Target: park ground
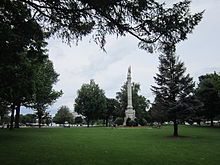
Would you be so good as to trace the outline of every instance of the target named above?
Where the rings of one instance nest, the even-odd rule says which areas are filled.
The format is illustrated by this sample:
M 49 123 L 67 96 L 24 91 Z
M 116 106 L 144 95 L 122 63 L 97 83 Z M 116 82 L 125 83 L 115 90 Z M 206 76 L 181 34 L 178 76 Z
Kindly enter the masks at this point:
M 204 165 L 219 165 L 220 161 L 220 128 L 213 128 L 189 126 L 180 126 L 179 131 L 181 138 L 170 137 L 172 134 L 172 126 L 166 126 L 159 129 L 147 127 L 143 128 L 107 128 L 103 127 L 85 128 L 22 128 L 11 131 L 6 129 L 0 130 L 0 164 L 5 165 Z

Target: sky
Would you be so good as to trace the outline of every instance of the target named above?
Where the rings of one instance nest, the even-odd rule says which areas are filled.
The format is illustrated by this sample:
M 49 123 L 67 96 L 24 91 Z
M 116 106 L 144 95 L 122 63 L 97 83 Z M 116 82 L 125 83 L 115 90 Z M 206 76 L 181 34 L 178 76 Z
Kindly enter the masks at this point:
M 74 101 L 77 95 L 77 90 L 79 90 L 84 83 L 89 83 L 90 79 L 94 79 L 100 88 L 104 90 L 107 97 L 111 98 L 115 98 L 116 94 L 124 83 L 127 75 L 128 67 L 131 65 L 132 81 L 140 84 L 141 89 L 140 94 L 144 96 L 152 102 L 154 99 L 154 95 L 150 89 L 151 85 L 155 85 L 153 77 L 158 71 L 159 61 L 158 59 L 159 53 L 151 54 L 138 48 L 138 40 L 131 36 L 121 37 L 117 38 L 115 35 L 107 37 L 106 52 L 102 51 L 99 46 L 94 43 L 90 37 L 86 37 L 81 41 L 77 45 L 73 43 L 69 46 L 56 38 L 52 38 L 48 40 L 48 47 L 47 47 L 50 60 L 52 60 L 56 71 L 59 75 L 59 80 L 54 87 L 55 90 L 62 90 L 64 94 L 47 110 L 53 115 L 56 113 L 58 108 L 63 105 L 68 106 L 72 112 L 74 109 Z M 189 73 L 193 77 L 195 82 L 198 83 L 198 77 L 204 74 L 216 72 L 220 72 L 220 57 L 219 53 L 220 43 L 219 41 L 220 37 L 220 0 L 192 0 L 191 7 L 191 12 L 193 13 L 205 10 L 205 11 L 202 21 L 195 28 L 192 34 L 189 35 L 187 40 L 183 41 L 177 45 L 177 49 L 176 53 L 187 68 L 186 73 Z M 21 112 L 24 114 L 29 113 L 33 113 L 33 111 L 23 108 Z M 180 1 L 178 0 L 167 0 L 168 5 Z

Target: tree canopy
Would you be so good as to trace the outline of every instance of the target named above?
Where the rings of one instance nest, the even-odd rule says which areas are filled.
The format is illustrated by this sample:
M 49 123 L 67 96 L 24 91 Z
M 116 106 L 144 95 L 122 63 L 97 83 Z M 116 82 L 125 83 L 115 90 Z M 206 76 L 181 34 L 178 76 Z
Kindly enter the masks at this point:
M 71 113 L 69 108 L 66 106 L 61 106 L 58 110 L 53 119 L 53 123 L 54 122 L 57 124 L 65 124 L 65 122 L 66 122 L 70 123 L 68 124 L 73 123 L 73 119 L 74 117 L 72 113 Z
M 103 48 L 106 42 L 105 37 L 109 34 L 115 34 L 118 36 L 129 34 L 135 37 L 139 40 L 139 47 L 147 50 L 150 52 L 160 47 L 167 42 L 177 43 L 187 38 L 187 34 L 192 32 L 194 28 L 200 21 L 202 17 L 202 12 L 194 14 L 190 14 L 190 0 L 184 0 L 175 4 L 171 8 L 166 7 L 165 3 L 160 3 L 156 0 L 110 0 L 106 1 L 100 0 L 80 0 L 76 1 L 68 0 L 52 0 L 48 1 L 34 0 L 11 0 L 7 2 L 9 0 L 2 0 L 1 4 L 10 3 L 10 5 L 15 6 L 18 4 L 22 4 L 27 10 L 31 10 L 32 18 L 41 24 L 41 25 L 46 33 L 51 35 L 55 34 L 69 42 L 72 40 L 78 41 L 84 36 L 91 34 L 96 42 Z
M 43 63 L 38 65 L 35 71 L 34 80 L 33 80 L 35 83 L 35 88 L 34 92 L 32 96 L 32 100 L 28 103 L 28 107 L 30 107 L 36 111 L 36 115 L 38 116 L 39 126 L 41 125 L 42 117 L 46 114 L 45 112 L 48 107 L 49 106 L 53 104 L 62 94 L 62 91 L 56 91 L 53 89 L 53 85 L 58 81 L 58 76 L 59 76 L 55 71 L 52 63 L 49 59 L 45 59 L 44 61 L 43 59 Z
M 203 114 L 204 115 L 206 119 L 211 120 L 211 126 L 215 126 L 213 124 L 213 120 L 216 116 L 220 114 L 220 75 L 215 72 L 213 74 L 209 74 L 203 75 L 199 77 L 199 82 L 197 90 L 197 95 L 201 101 L 204 105 L 204 109 Z
M 88 84 L 83 84 L 79 90 L 78 90 L 76 99 L 75 100 L 75 111 L 80 114 L 86 117 L 86 119 L 88 127 L 89 127 L 90 122 L 93 120 L 102 119 L 103 115 L 103 113 L 106 109 L 106 99 L 105 94 L 103 90 L 99 88 L 98 84 L 96 84 L 94 80 L 90 80 L 90 83 Z

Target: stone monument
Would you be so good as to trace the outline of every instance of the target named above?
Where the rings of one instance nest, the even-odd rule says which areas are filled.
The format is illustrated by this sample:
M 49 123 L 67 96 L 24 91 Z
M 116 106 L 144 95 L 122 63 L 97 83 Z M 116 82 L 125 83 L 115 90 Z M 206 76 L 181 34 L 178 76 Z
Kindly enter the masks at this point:
M 127 82 L 127 110 L 126 108 L 125 113 L 124 124 L 122 125 L 126 125 L 126 122 L 129 117 L 130 119 L 133 120 L 135 119 L 135 110 L 133 109 L 132 102 L 132 91 L 131 76 L 131 65 L 128 69 Z

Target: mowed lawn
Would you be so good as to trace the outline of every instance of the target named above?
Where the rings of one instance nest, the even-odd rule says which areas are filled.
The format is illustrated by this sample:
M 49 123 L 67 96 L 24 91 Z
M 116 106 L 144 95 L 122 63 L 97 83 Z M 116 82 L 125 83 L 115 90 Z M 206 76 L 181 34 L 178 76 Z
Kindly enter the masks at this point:
M 180 126 L 179 131 L 181 135 L 191 137 L 179 138 L 166 137 L 172 134 L 172 126 L 167 126 L 159 129 L 155 128 L 107 128 L 103 127 L 83 128 L 23 128 L 11 131 L 7 130 L 0 130 L 0 164 L 3 165 L 166 165 L 164 164 L 171 165 L 220 165 L 220 128 L 208 128 L 184 126 Z

